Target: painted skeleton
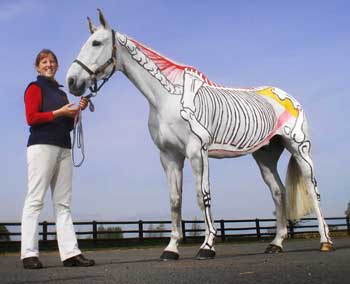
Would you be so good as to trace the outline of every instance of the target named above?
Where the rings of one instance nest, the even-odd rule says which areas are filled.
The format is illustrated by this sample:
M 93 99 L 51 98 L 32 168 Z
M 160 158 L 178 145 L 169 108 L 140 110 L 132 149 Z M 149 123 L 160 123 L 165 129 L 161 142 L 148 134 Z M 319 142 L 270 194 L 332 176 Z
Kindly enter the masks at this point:
M 180 114 L 189 124 L 194 133 L 202 140 L 203 146 L 209 150 L 209 156 L 235 156 L 250 153 L 264 145 L 293 117 L 299 117 L 301 123 L 303 115 L 300 104 L 292 97 L 282 90 L 272 87 L 244 88 L 229 88 L 218 85 L 211 81 L 203 74 L 192 67 L 178 64 L 164 57 L 147 47 L 124 35 L 117 33 L 117 38 L 122 45 L 126 47 L 132 57 L 136 61 L 153 76 L 158 80 L 163 87 L 169 94 L 181 96 L 182 109 Z M 302 134 L 300 122 L 293 132 Z M 291 125 L 286 127 L 290 129 Z
M 332 243 L 329 237 L 328 228 L 322 216 L 319 205 L 319 199 L 310 150 L 310 141 L 307 123 L 302 107 L 296 100 L 285 92 L 275 87 L 241 88 L 228 88 L 215 84 L 199 71 L 192 67 L 176 63 L 131 38 L 115 32 L 117 47 L 116 69 L 122 71 L 148 99 L 150 105 L 149 128 L 153 140 L 160 150 L 162 164 L 168 178 L 171 200 L 172 231 L 170 243 L 162 254 L 162 259 L 177 259 L 179 255 L 178 244 L 182 237 L 181 218 L 182 184 L 182 174 L 184 159 L 189 158 L 196 181 L 198 201 L 204 215 L 206 226 L 205 240 L 197 256 L 199 258 L 211 258 L 215 256 L 214 241 L 216 234 L 210 208 L 210 194 L 208 157 L 220 158 L 235 157 L 251 153 L 257 162 L 265 182 L 269 186 L 276 207 L 277 227 L 276 236 L 268 248 L 267 252 L 281 251 L 283 239 L 287 236 L 287 219 L 297 219 L 314 210 L 318 218 L 322 246 L 321 250 L 328 250 Z M 78 58 L 91 68 L 106 60 L 102 55 L 111 52 L 107 49 L 97 57 L 91 49 L 91 43 L 96 42 L 110 46 L 110 30 L 100 11 L 101 28 L 95 29 L 90 22 L 91 36 L 82 48 Z M 87 86 L 91 85 L 89 74 L 76 64 L 72 64 L 67 74 L 67 81 L 72 93 L 76 95 L 82 95 Z M 277 171 L 277 162 L 284 148 L 290 151 L 292 155 L 289 169 L 287 175 L 291 176 L 286 190 L 279 177 Z M 290 175 L 293 171 L 299 179 L 304 181 L 305 188 L 294 190 L 296 179 Z M 298 194 L 302 204 L 292 202 Z M 100 77 L 108 76 L 108 67 Z

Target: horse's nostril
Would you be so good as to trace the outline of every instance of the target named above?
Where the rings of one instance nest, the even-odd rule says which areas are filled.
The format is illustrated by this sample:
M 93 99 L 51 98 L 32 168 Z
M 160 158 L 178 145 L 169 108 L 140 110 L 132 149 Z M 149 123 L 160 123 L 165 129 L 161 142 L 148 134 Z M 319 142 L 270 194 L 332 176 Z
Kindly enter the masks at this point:
M 86 90 L 85 89 L 85 84 L 87 83 L 83 82 L 80 87 L 79 89 L 82 91 Z
M 70 77 L 68 80 L 68 86 L 71 88 L 73 86 L 75 81 L 73 77 Z

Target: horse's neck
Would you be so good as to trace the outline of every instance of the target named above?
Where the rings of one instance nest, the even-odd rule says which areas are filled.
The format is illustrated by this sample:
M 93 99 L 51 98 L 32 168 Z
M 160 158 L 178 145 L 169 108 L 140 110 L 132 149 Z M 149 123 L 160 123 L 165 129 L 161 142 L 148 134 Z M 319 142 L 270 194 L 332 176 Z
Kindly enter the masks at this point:
M 121 62 L 121 70 L 129 79 L 141 92 L 146 98 L 152 107 L 159 108 L 164 100 L 166 91 L 162 87 L 156 79 L 150 75 L 140 63 L 135 59 L 127 48 L 126 46 L 120 45 L 120 50 L 118 50 L 119 59 Z

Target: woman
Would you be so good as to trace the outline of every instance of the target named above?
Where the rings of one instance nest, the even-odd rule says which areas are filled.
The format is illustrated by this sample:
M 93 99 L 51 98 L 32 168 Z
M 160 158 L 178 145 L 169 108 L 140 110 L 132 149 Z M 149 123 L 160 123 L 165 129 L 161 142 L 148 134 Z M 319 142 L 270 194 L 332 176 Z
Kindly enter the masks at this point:
M 61 259 L 64 266 L 94 266 L 94 261 L 85 258 L 79 250 L 70 212 L 72 185 L 71 141 L 70 134 L 74 124 L 74 118 L 80 109 L 85 109 L 88 102 L 85 98 L 81 99 L 78 107 L 74 107 L 68 100 L 65 92 L 60 89 L 60 85 L 55 80 L 55 75 L 58 68 L 57 56 L 50 50 L 44 49 L 37 55 L 35 63 L 36 69 L 39 74 L 36 81 L 29 84 L 25 92 L 24 98 L 27 122 L 30 126 L 30 134 L 27 147 L 28 181 L 28 191 L 26 196 L 23 210 L 22 223 L 21 258 L 25 269 L 36 269 L 44 267 L 39 259 L 38 240 L 38 219 L 43 206 L 44 197 L 49 185 L 51 188 L 52 198 L 56 222 L 57 239 Z

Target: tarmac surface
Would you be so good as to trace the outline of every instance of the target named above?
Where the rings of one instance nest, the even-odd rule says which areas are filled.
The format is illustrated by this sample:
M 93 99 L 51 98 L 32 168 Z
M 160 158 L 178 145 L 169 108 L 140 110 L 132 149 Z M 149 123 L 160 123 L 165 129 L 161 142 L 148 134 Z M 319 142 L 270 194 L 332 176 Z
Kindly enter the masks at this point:
M 57 252 L 46 252 L 39 256 L 45 267 L 39 270 L 24 270 L 18 253 L 0 254 L 0 283 L 16 283 L 20 284 L 43 283 L 49 284 L 54 283 L 74 284 L 79 283 L 163 283 L 167 284 L 178 283 L 194 283 L 198 284 L 211 283 L 256 283 L 273 284 L 285 283 L 302 284 L 300 283 L 335 284 L 350 283 L 350 238 L 334 239 L 336 250 L 328 253 L 319 252 L 319 241 L 315 239 L 307 240 L 287 240 L 284 244 L 284 252 L 279 254 L 263 254 L 268 242 L 249 242 L 216 244 L 217 257 L 212 260 L 198 260 L 194 258 L 199 248 L 199 244 L 182 246 L 180 251 L 181 255 L 179 260 L 163 262 L 159 258 L 164 247 L 158 247 L 135 249 L 109 249 L 83 252 L 86 257 L 93 258 L 96 262 L 96 266 L 84 268 L 77 267 L 71 268 L 63 267 Z

